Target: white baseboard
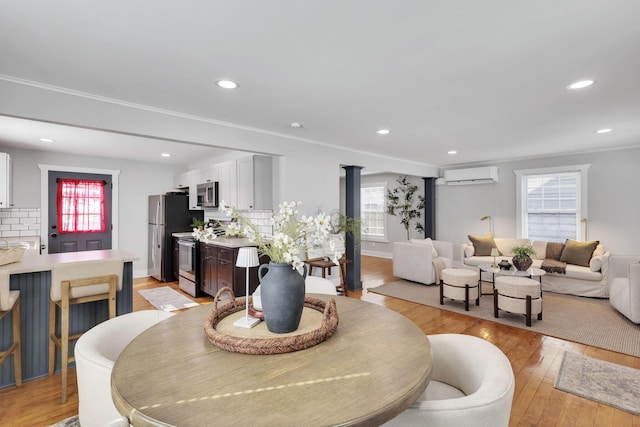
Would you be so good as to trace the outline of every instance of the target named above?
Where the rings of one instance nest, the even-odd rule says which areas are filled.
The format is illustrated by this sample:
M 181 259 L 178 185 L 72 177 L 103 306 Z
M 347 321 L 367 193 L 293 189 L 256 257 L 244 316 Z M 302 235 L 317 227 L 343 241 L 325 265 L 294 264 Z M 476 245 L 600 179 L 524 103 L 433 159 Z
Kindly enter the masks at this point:
M 361 255 L 376 257 L 391 259 L 393 258 L 392 253 L 379 251 L 363 250 L 362 252 L 361 250 Z

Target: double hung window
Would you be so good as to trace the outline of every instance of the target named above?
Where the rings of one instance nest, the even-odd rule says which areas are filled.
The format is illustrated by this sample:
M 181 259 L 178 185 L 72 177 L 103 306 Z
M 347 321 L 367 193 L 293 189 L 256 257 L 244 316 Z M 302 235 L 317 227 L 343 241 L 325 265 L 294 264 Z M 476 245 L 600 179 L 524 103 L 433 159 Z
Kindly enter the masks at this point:
M 587 173 L 588 165 L 515 171 L 516 175 L 517 201 L 517 213 L 519 236 L 533 240 L 539 240 L 557 242 L 564 242 L 567 238 L 577 240 L 584 240 L 586 227 L 582 226 L 586 221 L 586 198 Z
M 368 184 L 361 188 L 361 220 L 362 218 L 361 235 L 363 240 L 375 240 L 386 241 L 386 235 L 386 216 L 387 218 L 385 200 L 386 188 L 386 184 Z

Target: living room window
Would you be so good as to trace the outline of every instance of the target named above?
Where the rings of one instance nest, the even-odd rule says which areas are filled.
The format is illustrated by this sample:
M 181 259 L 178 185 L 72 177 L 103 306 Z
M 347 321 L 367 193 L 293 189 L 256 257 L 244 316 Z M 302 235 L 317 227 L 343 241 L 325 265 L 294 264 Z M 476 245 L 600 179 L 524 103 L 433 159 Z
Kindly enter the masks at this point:
M 382 183 L 370 184 L 361 187 L 361 216 L 362 220 L 361 235 L 363 240 L 386 240 L 386 209 L 385 204 L 386 184 Z
M 556 242 L 563 242 L 567 239 L 584 240 L 587 206 L 587 170 L 590 165 L 573 166 L 515 171 L 516 177 L 517 218 L 518 222 L 519 237 L 540 240 Z

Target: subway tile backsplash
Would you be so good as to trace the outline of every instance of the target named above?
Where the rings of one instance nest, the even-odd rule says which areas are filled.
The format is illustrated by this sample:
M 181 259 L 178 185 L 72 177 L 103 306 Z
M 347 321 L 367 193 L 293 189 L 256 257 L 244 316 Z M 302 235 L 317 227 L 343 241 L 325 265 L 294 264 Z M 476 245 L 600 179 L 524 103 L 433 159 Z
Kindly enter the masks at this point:
M 262 235 L 268 238 L 272 237 L 273 233 L 273 214 L 272 210 L 240 210 L 241 214 L 252 222 L 259 230 Z M 206 222 L 211 219 L 215 219 L 223 221 L 227 221 L 231 219 L 218 210 L 206 210 L 204 215 Z
M 0 238 L 5 237 L 15 237 L 40 235 L 41 213 L 40 208 L 9 208 L 5 209 L 0 209 Z

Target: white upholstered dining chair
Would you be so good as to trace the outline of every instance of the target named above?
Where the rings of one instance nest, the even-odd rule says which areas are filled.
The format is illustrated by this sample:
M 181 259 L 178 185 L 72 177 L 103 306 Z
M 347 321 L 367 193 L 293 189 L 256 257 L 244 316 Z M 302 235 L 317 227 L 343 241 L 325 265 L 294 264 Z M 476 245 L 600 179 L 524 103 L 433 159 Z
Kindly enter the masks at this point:
M 515 384 L 515 379 L 510 362 L 503 352 L 494 345 L 483 339 L 469 335 L 457 334 L 438 334 L 428 336 L 431 345 L 433 364 L 431 378 L 426 390 L 411 407 L 384 425 L 401 427 L 418 426 L 440 427 L 457 426 L 492 427 L 508 427 Z
M 129 425 L 125 418 L 120 415 L 113 403 L 111 396 L 111 374 L 114 363 L 124 348 L 136 337 L 150 327 L 175 314 L 159 310 L 144 310 L 126 314 L 112 318 L 97 325 L 82 335 L 78 340 L 75 347 L 75 353 L 79 402 L 78 406 L 79 422 L 82 427 L 97 427 Z
M 335 284 L 331 281 L 327 279 L 321 277 L 313 276 L 307 276 L 305 279 L 305 293 L 325 294 L 330 295 L 337 295 L 337 289 Z

